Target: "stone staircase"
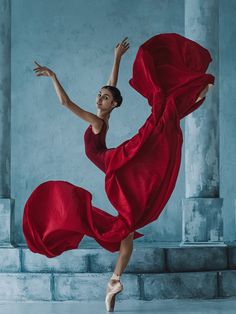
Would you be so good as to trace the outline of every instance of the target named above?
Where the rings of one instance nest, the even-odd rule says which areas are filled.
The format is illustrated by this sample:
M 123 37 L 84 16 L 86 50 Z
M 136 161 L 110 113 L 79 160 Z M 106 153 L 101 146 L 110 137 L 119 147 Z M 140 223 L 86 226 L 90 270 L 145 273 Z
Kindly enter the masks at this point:
M 236 296 L 236 246 L 230 245 L 223 246 L 193 247 L 182 247 L 177 243 L 172 244 L 158 243 L 143 243 L 136 240 L 134 244 L 133 254 L 121 280 L 124 285 L 123 293 L 119 294 L 118 299 L 136 299 L 141 300 L 164 299 L 199 298 L 207 299 Z M 118 253 L 111 253 L 98 246 L 94 240 L 90 245 L 81 243 L 78 249 L 65 252 L 58 257 L 50 259 L 42 255 L 33 253 L 26 247 L 0 247 L 0 300 L 33 301 L 37 300 L 48 301 L 91 300 L 104 300 L 107 282 L 113 272 Z

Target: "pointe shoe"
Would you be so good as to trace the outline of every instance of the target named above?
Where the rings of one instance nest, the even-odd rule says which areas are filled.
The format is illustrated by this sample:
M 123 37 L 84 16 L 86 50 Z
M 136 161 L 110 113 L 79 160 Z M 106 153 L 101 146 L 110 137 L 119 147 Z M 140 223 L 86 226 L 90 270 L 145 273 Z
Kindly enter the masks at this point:
M 115 299 L 116 295 L 122 291 L 123 290 L 123 286 L 120 280 L 110 280 L 108 283 L 106 292 L 106 296 L 105 300 L 106 310 L 113 313 L 115 304 Z

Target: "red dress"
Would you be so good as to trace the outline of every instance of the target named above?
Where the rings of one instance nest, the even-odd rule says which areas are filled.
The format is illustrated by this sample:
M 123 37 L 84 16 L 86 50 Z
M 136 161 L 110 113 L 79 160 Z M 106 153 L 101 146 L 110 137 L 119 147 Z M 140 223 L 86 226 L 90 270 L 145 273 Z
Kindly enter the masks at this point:
M 151 111 L 145 122 L 134 136 L 114 148 L 107 148 L 105 140 L 106 132 L 106 126 L 105 121 L 100 134 L 94 134 L 90 125 L 86 130 L 84 135 L 86 155 L 95 165 L 105 173 L 105 191 L 111 203 L 119 214 L 114 216 L 97 207 L 92 204 L 92 195 L 89 191 L 65 181 L 46 181 L 41 184 L 32 192 L 25 205 L 23 219 L 23 230 L 27 244 L 31 251 L 45 255 L 49 257 L 54 257 L 67 250 L 76 249 L 84 235 L 92 237 L 103 247 L 111 252 L 119 251 L 120 243 L 130 232 L 135 231 L 134 239 L 144 236 L 136 230 L 156 220 L 163 210 L 175 187 L 181 161 L 181 151 L 183 139 L 180 124 L 181 119 L 196 109 L 204 102 L 205 98 L 195 103 L 200 93 L 209 83 L 214 84 L 214 76 L 205 73 L 212 59 L 208 50 L 197 43 L 176 33 L 155 35 L 139 47 L 133 66 L 133 76 L 129 82 L 131 86 L 148 100 Z

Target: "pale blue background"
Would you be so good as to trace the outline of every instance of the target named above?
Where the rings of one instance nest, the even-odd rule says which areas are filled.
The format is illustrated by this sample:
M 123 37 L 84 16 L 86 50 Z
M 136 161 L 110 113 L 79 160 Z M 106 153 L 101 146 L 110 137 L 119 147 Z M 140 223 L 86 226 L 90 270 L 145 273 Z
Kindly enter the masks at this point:
M 132 66 L 138 47 L 149 38 L 159 33 L 175 32 L 184 35 L 184 0 L 129 0 L 124 1 L 112 0 L 92 1 L 72 0 L 68 1 L 60 0 L 41 1 L 21 0 L 12 0 L 12 126 L 11 140 L 12 146 L 11 185 L 12 197 L 15 201 L 16 239 L 18 243 L 24 242 L 21 226 L 24 204 L 34 188 L 44 181 L 51 180 L 65 180 L 89 190 L 93 195 L 93 204 L 111 213 L 116 214 L 105 193 L 104 186 L 104 174 L 86 158 L 84 150 L 83 134 L 88 124 L 60 104 L 50 78 L 44 77 L 36 77 L 33 71 L 35 60 L 53 70 L 71 99 L 86 110 L 96 113 L 95 98 L 100 87 L 106 84 L 112 66 L 114 45 L 128 35 L 131 47 L 122 59 L 118 84 L 124 98 L 123 105 L 111 114 L 107 143 L 108 147 L 114 147 L 134 135 L 144 122 L 150 111 L 147 101 L 129 86 L 128 81 L 132 76 Z M 236 126 L 236 97 L 235 90 L 236 50 L 236 29 L 234 19 L 236 15 L 236 2 L 228 0 L 226 5 L 220 0 L 220 159 L 221 191 L 220 197 L 224 198 L 224 240 L 232 240 L 236 238 L 234 221 L 235 213 L 234 201 L 236 193 L 235 181 L 236 173 L 235 161 L 236 145 L 235 140 Z M 141 241 L 182 241 L 182 217 L 181 200 L 185 197 L 184 148 L 183 144 L 181 168 L 174 192 L 158 220 L 141 230 L 145 235 Z M 181 124 L 184 135 L 184 119 Z

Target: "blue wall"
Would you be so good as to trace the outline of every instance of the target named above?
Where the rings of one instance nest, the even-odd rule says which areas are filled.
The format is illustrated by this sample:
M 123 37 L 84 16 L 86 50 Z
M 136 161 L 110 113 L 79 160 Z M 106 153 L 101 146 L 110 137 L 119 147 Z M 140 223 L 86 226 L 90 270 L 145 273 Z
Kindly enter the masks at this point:
M 87 159 L 84 152 L 83 134 L 88 125 L 60 104 L 50 79 L 46 77 L 36 77 L 33 71 L 34 60 L 53 69 L 72 100 L 87 110 L 96 113 L 95 100 L 96 94 L 100 87 L 106 83 L 110 73 L 113 60 L 113 49 L 118 41 L 128 35 L 131 47 L 122 60 L 118 85 L 124 97 L 123 105 L 112 113 L 107 140 L 108 147 L 113 147 L 133 136 L 144 122 L 150 111 L 145 99 L 129 86 L 128 81 L 132 75 L 132 65 L 139 45 L 152 36 L 159 33 L 176 32 L 184 35 L 184 1 L 180 0 L 165 1 L 161 0 L 118 1 L 112 0 L 92 1 L 72 0 L 68 2 L 61 0 L 41 1 L 37 2 L 29 0 L 12 0 L 12 156 L 12 167 L 11 180 L 12 196 L 16 201 L 15 210 L 17 229 L 16 234 L 18 243 L 24 241 L 21 231 L 21 223 L 24 203 L 34 188 L 45 180 L 65 180 L 85 188 L 93 193 L 93 204 L 115 215 L 116 212 L 107 199 L 104 189 L 104 174 Z M 236 191 L 234 180 L 236 176 L 235 158 L 236 146 L 234 138 L 236 129 L 235 108 L 236 98 L 234 85 L 236 65 L 235 58 L 235 35 L 236 29 L 234 21 L 236 10 L 236 2 L 228 0 L 226 6 L 224 1 L 220 1 L 220 86 L 220 145 L 221 195 L 224 199 L 224 232 L 226 241 L 235 238 L 234 212 L 235 208 L 234 202 Z M 184 143 L 183 145 L 182 163 L 175 189 L 165 209 L 157 221 L 141 230 L 146 234 L 142 241 L 181 241 L 182 221 L 181 199 L 185 197 L 184 170 Z M 181 125 L 184 133 L 184 120 Z
M 221 197 L 224 198 L 224 205 L 223 209 L 224 215 L 224 237 L 231 241 L 236 240 L 236 218 L 235 214 L 236 206 L 236 186 L 235 182 L 236 176 L 236 139 L 236 90 L 235 86 L 236 76 L 236 24 L 235 20 L 236 12 L 236 2 L 232 0 L 225 1 L 221 0 L 220 3 L 220 70 L 220 149 L 220 172 L 221 182 L 220 189 Z

